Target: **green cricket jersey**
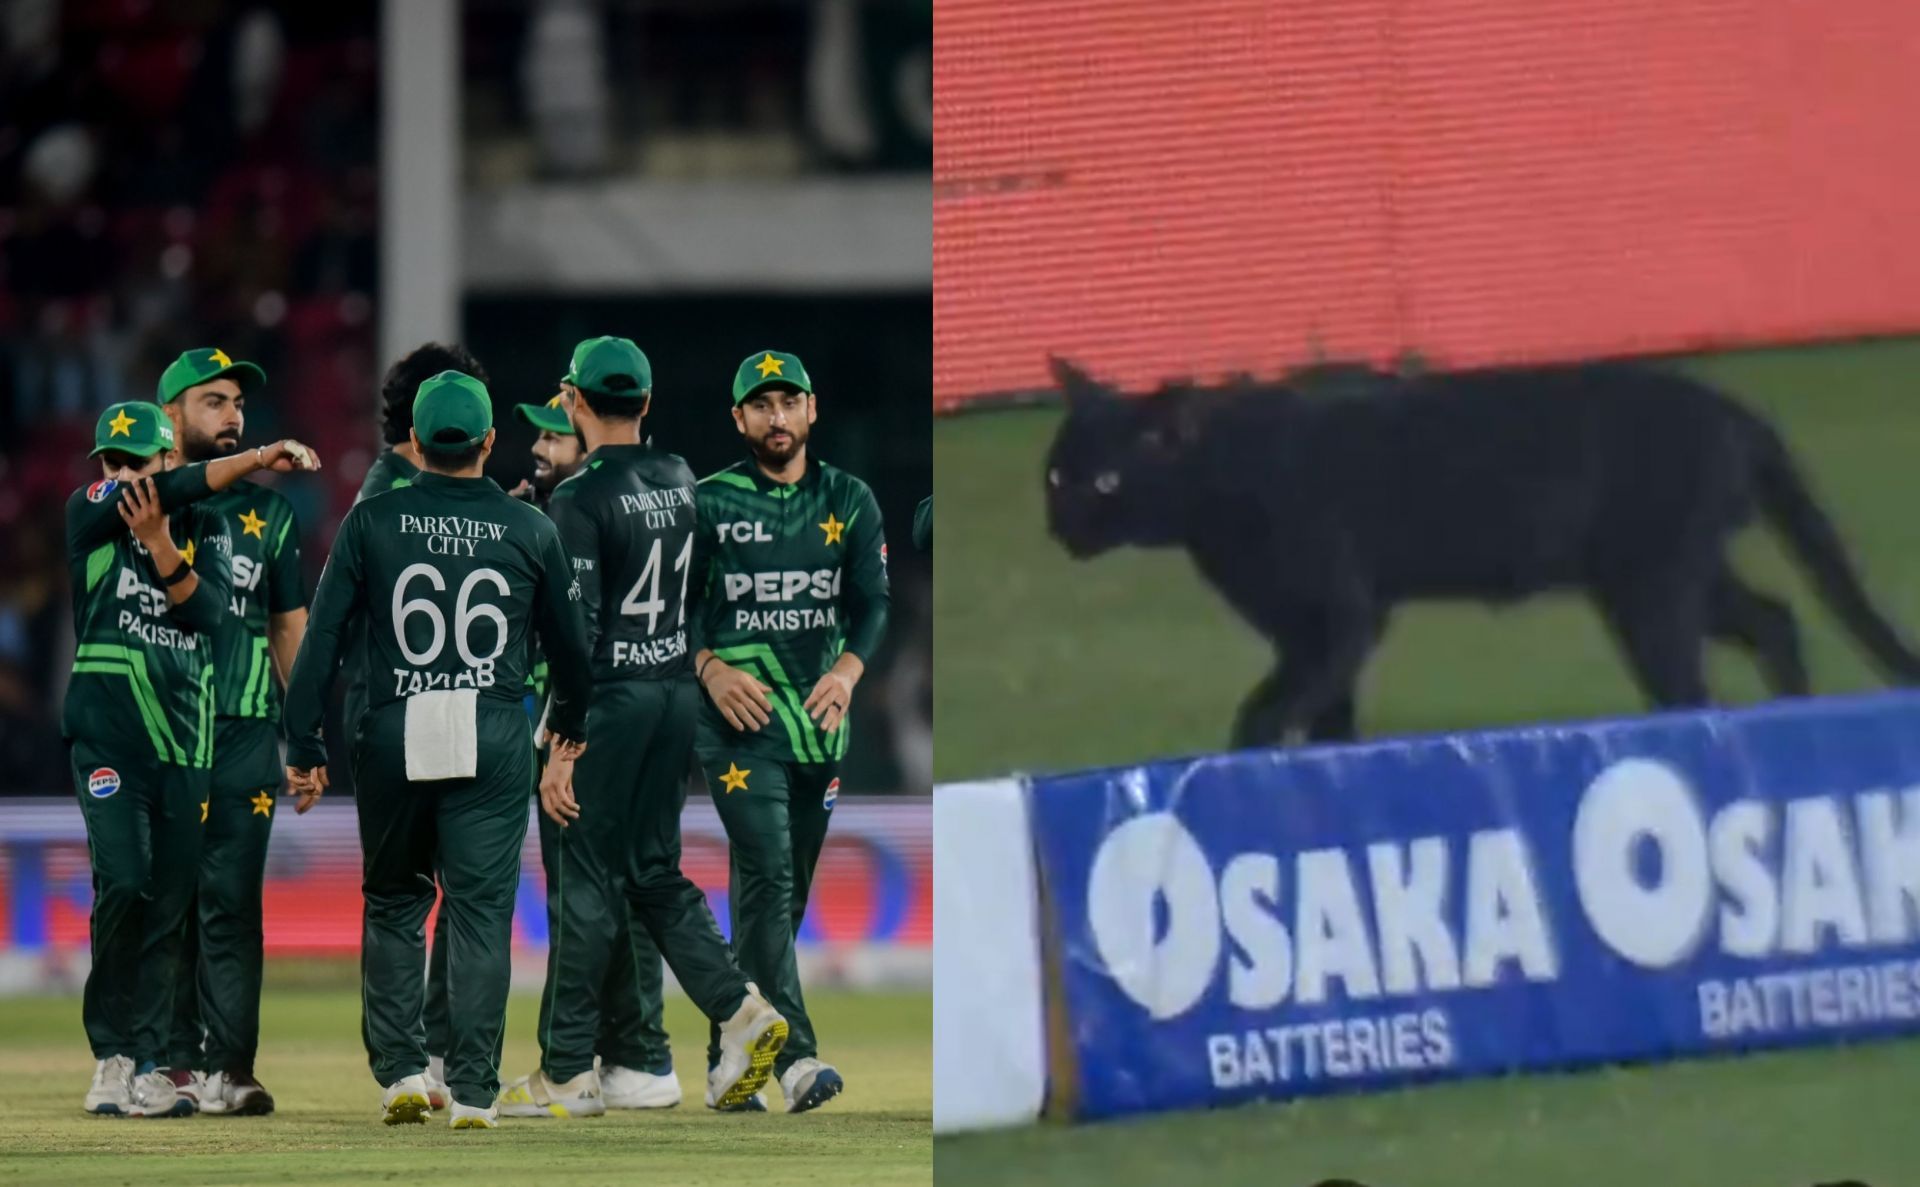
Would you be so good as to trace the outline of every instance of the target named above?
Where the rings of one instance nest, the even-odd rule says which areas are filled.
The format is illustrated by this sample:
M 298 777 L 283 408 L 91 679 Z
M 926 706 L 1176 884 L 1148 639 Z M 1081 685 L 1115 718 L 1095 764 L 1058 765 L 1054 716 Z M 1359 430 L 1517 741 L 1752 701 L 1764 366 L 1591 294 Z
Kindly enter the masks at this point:
M 846 754 L 851 729 L 845 718 L 834 734 L 823 733 L 802 707 L 817 682 L 844 649 L 869 663 L 884 637 L 889 605 L 885 539 L 878 504 L 863 480 L 811 459 L 799 483 L 775 484 L 749 459 L 701 480 L 696 490 L 698 530 L 693 580 L 696 591 L 691 650 L 712 649 L 721 660 L 746 670 L 774 689 L 772 721 L 758 732 L 736 733 L 707 698 L 702 698 L 701 743 L 798 762 L 834 762 Z
M 231 593 L 227 613 L 213 633 L 217 716 L 278 719 L 280 707 L 269 651 L 269 616 L 303 608 L 306 604 L 306 588 L 300 564 L 299 533 L 291 505 L 282 494 L 244 479 L 198 504 L 216 515 L 231 543 Z
M 289 765 L 307 768 L 326 761 L 320 733 L 326 689 L 344 653 L 348 625 L 362 619 L 366 627 L 369 711 L 375 713 L 420 691 L 474 687 L 481 698 L 519 705 L 525 690 L 532 630 L 538 633 L 554 679 L 549 728 L 567 738 L 583 741 L 591 677 L 577 602 L 579 594 L 557 532 L 549 519 L 484 478 L 453 478 L 422 471 L 409 484 L 357 502 L 342 523 L 316 591 L 307 633 L 289 682 L 284 720 Z
M 343 696 L 343 719 L 350 730 L 364 715 L 368 706 L 366 638 L 364 622 L 355 621 L 349 628 L 345 653 L 345 690 Z M 419 468 L 388 446 L 378 454 L 370 465 L 355 500 L 356 504 L 378 493 L 409 486 L 421 472 Z
M 62 735 L 100 743 L 150 746 L 159 762 L 203 769 L 210 766 L 213 744 L 215 631 L 229 601 L 231 540 L 224 522 L 197 503 L 209 496 L 204 463 L 156 474 L 155 489 L 169 516 L 170 534 L 199 577 L 198 589 L 183 604 L 171 606 L 154 562 L 117 513 L 122 484 L 104 478 L 72 494 L 66 508 L 66 527 L 77 651 L 63 709 Z
M 680 457 L 638 444 L 600 446 L 586 460 L 579 471 L 556 488 L 546 510 L 559 531 L 582 591 L 582 605 L 596 681 L 674 679 L 691 671 L 686 627 L 687 593 L 693 558 L 695 530 L 695 480 L 692 471 Z

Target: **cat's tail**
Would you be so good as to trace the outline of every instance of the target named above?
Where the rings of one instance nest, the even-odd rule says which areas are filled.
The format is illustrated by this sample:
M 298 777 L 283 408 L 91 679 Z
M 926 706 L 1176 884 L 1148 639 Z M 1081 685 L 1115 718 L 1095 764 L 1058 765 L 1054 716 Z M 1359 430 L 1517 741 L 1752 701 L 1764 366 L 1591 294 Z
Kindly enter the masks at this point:
M 1891 681 L 1904 684 L 1920 683 L 1920 658 L 1894 625 L 1872 603 L 1836 528 L 1814 499 L 1781 439 L 1769 426 L 1755 422 L 1760 431 L 1757 454 L 1756 491 L 1762 513 L 1786 538 L 1825 601 Z

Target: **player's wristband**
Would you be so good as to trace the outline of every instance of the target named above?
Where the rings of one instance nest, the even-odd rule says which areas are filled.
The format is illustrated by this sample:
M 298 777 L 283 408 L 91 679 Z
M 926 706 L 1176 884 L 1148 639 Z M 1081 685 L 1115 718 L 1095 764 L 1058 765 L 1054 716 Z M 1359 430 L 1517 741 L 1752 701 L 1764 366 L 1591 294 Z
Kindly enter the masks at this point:
M 716 654 L 710 654 L 699 666 L 696 670 L 696 682 L 703 682 L 704 676 L 704 670 L 706 666 L 718 658 Z
M 192 572 L 191 565 L 183 558 L 179 566 L 173 574 L 162 576 L 161 580 L 164 586 L 171 587 L 184 581 Z

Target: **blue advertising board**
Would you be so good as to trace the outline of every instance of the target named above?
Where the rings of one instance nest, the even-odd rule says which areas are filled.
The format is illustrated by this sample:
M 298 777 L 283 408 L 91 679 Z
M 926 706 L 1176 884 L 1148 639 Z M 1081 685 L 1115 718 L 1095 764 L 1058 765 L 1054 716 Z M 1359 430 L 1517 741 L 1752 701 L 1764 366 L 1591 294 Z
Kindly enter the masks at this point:
M 1034 779 L 1029 808 L 1045 901 L 1045 945 L 1071 1029 L 1071 1096 L 1083 1118 L 1392 1086 L 1428 1080 L 1841 1040 L 1920 1030 L 1920 693 L 1897 692 L 1627 720 L 1226 756 Z

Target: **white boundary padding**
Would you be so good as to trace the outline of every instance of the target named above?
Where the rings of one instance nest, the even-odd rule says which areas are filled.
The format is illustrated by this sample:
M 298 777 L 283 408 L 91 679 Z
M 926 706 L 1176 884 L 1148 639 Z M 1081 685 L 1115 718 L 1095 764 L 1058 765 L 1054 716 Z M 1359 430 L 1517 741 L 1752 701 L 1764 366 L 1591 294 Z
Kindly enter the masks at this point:
M 1022 785 L 1014 780 L 937 787 L 934 796 L 934 1131 L 938 1133 L 1023 1124 L 1037 1120 L 1045 1096 L 1045 1047 L 1036 877 Z

